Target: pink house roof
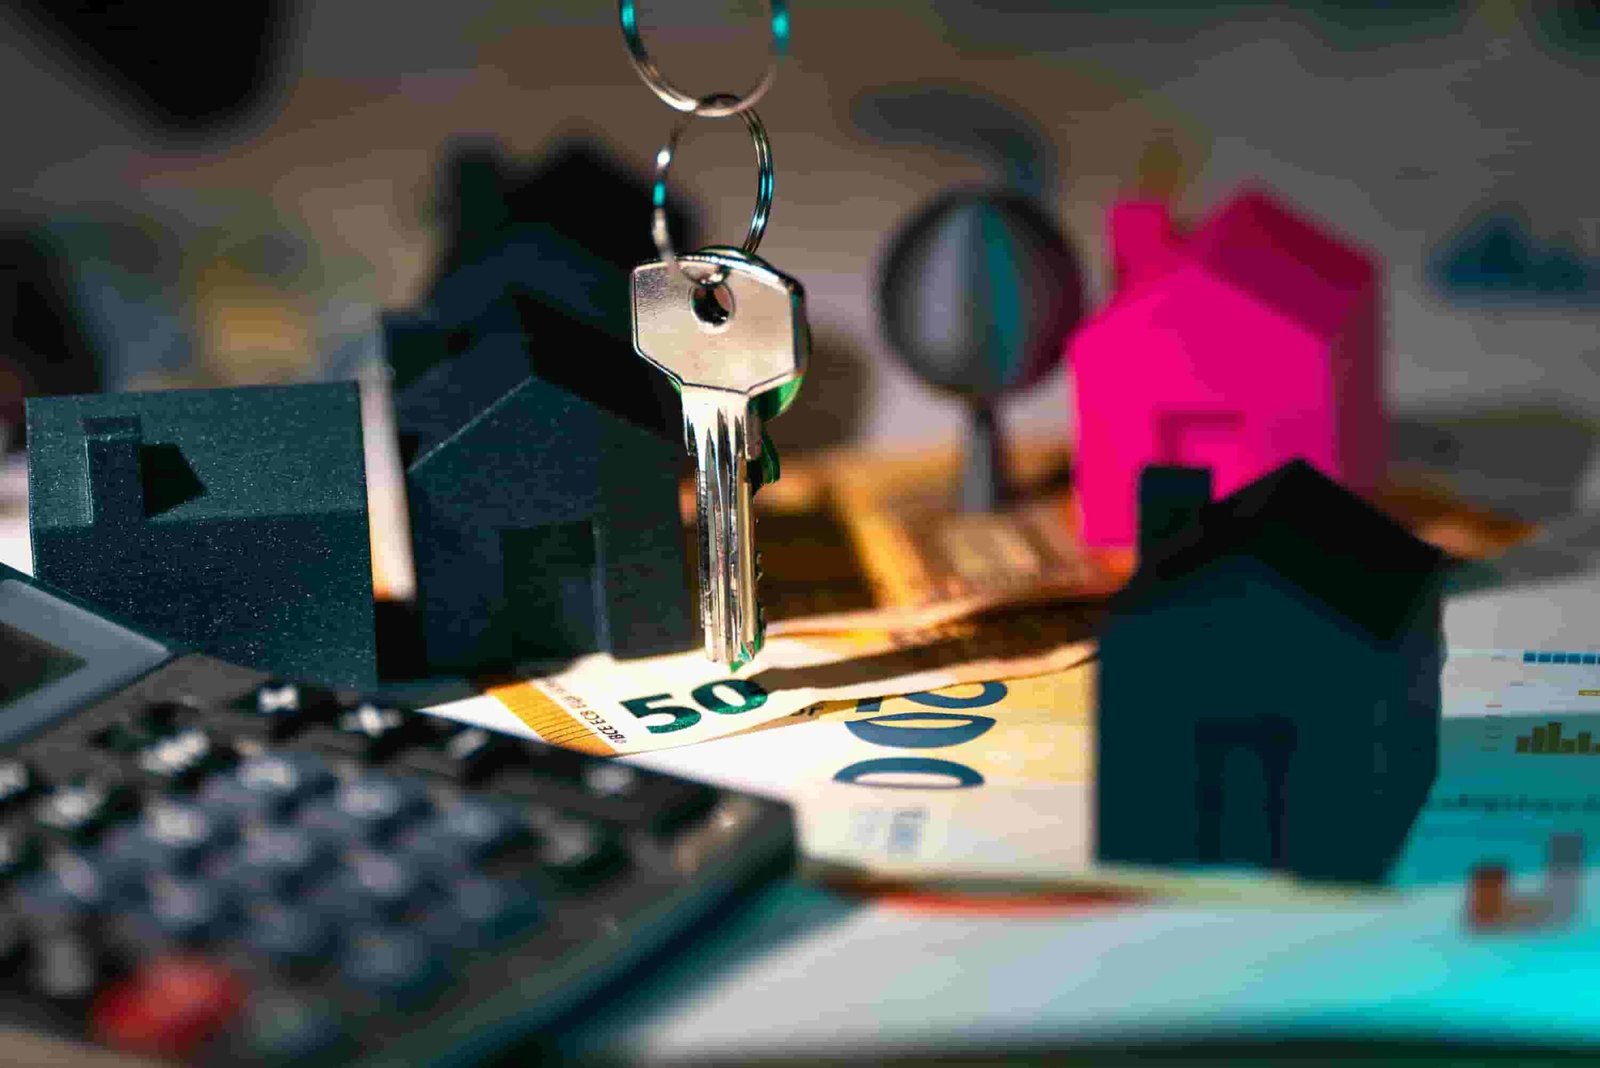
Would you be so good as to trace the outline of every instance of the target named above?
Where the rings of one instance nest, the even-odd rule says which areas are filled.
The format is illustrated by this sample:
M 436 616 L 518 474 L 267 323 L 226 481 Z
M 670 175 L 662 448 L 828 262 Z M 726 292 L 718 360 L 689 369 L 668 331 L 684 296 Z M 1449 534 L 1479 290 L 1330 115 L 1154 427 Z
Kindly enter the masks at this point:
M 1319 335 L 1330 337 L 1338 332 L 1352 304 L 1371 291 L 1376 278 L 1376 261 L 1369 253 L 1339 239 L 1260 189 L 1250 189 L 1233 198 L 1208 218 L 1192 236 L 1178 234 L 1166 203 L 1132 200 L 1113 206 L 1110 222 L 1113 256 L 1119 278 L 1119 297 L 1157 285 L 1184 265 L 1196 265 Z

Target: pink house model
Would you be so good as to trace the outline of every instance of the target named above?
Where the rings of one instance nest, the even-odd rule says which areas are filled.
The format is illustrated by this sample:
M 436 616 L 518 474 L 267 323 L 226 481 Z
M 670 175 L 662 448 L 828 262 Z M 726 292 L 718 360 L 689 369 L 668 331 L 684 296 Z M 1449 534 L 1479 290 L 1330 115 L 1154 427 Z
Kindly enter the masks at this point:
M 1376 260 L 1257 190 L 1235 196 L 1191 234 L 1178 233 L 1166 203 L 1130 199 L 1112 206 L 1108 227 L 1117 288 L 1112 300 L 1080 328 L 1069 344 L 1068 357 L 1075 376 L 1077 497 L 1082 538 L 1092 546 L 1127 546 L 1136 543 L 1136 494 L 1140 471 L 1149 464 L 1208 466 L 1219 498 L 1298 456 L 1358 493 L 1371 493 L 1384 470 L 1386 451 L 1380 351 L 1380 283 Z

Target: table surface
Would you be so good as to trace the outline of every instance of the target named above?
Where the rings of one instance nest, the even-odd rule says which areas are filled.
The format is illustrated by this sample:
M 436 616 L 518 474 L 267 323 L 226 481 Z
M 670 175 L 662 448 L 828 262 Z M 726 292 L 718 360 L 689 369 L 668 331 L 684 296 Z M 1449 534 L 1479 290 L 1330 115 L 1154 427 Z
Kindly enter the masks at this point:
M 1383 256 L 1389 289 L 1387 383 L 1395 411 L 1396 456 L 1448 459 L 1458 491 L 1546 523 L 1547 531 L 1446 602 L 1445 635 L 1453 647 L 1600 649 L 1599 473 L 1594 458 L 1596 308 L 1471 307 L 1437 292 L 1424 273 L 1428 253 L 1482 205 L 1504 200 L 1524 206 L 1532 229 L 1598 252 L 1591 184 L 1600 139 L 1576 135 L 1573 102 L 1592 97 L 1591 70 L 1539 38 L 1521 4 L 1470 4 L 1457 30 L 1352 44 L 1277 9 L 1164 31 L 1119 8 L 1059 18 L 1052 5 L 943 0 L 865 5 L 831 0 L 806 6 L 792 64 L 763 108 L 785 167 L 766 255 L 805 283 L 820 355 L 809 398 L 773 427 L 781 443 L 812 407 L 878 442 L 931 440 L 958 432 L 961 405 L 920 385 L 888 353 L 877 329 L 870 279 L 890 225 L 950 182 L 983 179 L 984 168 L 959 154 L 865 137 L 850 117 L 876 87 L 940 79 L 981 86 L 1031 113 L 1059 162 L 1045 192 L 1102 278 L 1101 212 L 1156 134 L 1173 139 L 1193 176 L 1178 206 L 1201 214 L 1243 180 L 1262 179 Z M 559 1053 L 627 1062 L 674 1063 L 937 1051 L 946 1057 L 1208 1030 L 1567 1041 L 1598 1034 L 1594 935 L 1585 928 L 1543 939 L 1471 941 L 1461 933 L 1458 890 L 1424 891 L 1396 905 L 1299 912 L 1175 905 L 1089 915 L 929 916 L 789 882 L 733 910 L 725 923 L 555 1038 Z M 162 211 L 191 220 L 179 234 L 201 252 L 280 213 L 307 234 L 312 257 L 331 280 L 313 331 L 318 352 L 371 330 L 374 310 L 413 300 L 437 248 L 410 198 L 431 183 L 440 144 L 463 128 L 501 135 L 523 153 L 584 113 L 641 166 L 666 127 L 624 66 L 609 8 L 563 5 L 560 18 L 529 17 L 526 4 L 422 5 L 396 21 L 389 0 L 310 5 L 282 111 L 262 130 L 206 150 L 157 143 L 56 71 L 23 35 L 0 35 L 0 80 L 43 121 L 6 154 L 8 209 L 45 217 Z M 748 210 L 748 146 L 735 138 L 705 138 L 689 175 L 720 231 Z M 23 465 L 0 460 L 0 561 L 30 571 Z M 1054 429 L 1069 423 L 1071 380 L 1061 372 L 1006 410 L 1011 424 Z M 725 13 L 672 15 L 714 22 L 663 39 L 719 63 Z
M 1600 1006 L 1586 994 L 1600 974 L 1600 931 L 1591 926 L 1519 938 L 1472 936 L 1461 922 L 1461 893 L 1453 888 L 1332 908 L 1271 910 L 1177 904 L 1033 916 L 922 915 L 885 904 L 863 905 L 793 882 L 771 890 L 621 996 L 606 1000 L 555 1038 L 562 1055 L 588 1060 L 649 1064 L 714 1063 L 932 1055 L 957 1060 L 995 1054 L 1202 1040 L 1464 1043 L 1561 1048 L 1592 1044 L 1600 1029 Z M 1584 906 L 1592 917 L 1600 895 L 1591 884 Z

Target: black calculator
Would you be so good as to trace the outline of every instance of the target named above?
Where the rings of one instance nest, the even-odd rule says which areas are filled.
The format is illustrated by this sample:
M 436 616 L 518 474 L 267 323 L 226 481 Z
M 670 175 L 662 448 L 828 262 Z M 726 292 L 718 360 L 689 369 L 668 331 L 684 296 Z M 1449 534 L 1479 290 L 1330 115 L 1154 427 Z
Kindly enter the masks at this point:
M 411 711 L 390 703 L 291 681 L 169 647 L 0 565 L 0 1065 L 161 1063 L 401 1066 L 477 1064 L 515 1046 L 793 860 L 794 824 L 785 805 Z

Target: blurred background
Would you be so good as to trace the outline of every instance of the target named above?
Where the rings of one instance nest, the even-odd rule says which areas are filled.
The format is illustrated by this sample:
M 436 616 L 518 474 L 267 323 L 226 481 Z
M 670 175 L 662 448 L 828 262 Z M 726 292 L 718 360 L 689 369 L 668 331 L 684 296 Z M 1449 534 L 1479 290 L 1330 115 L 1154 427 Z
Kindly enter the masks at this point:
M 806 285 L 817 353 L 806 391 L 772 433 L 781 446 L 950 440 L 963 432 L 962 404 L 924 384 L 887 351 L 875 303 L 877 271 L 894 228 L 918 206 L 948 187 L 996 182 L 1033 191 L 1056 216 L 1083 261 L 1091 302 L 1105 293 L 1102 213 L 1113 195 L 1136 188 L 1173 197 L 1180 212 L 1200 216 L 1242 181 L 1257 179 L 1385 258 L 1389 283 L 1389 381 L 1400 449 L 1429 457 L 1479 449 L 1490 481 L 1505 450 L 1454 434 L 1506 410 L 1547 412 L 1547 435 L 1532 446 L 1559 468 L 1565 505 L 1588 472 L 1589 425 L 1600 406 L 1600 213 L 1593 191 L 1600 149 L 1591 125 L 1600 61 L 1600 5 L 1552 2 L 1080 3 L 1075 0 L 805 0 L 794 5 L 793 56 L 760 109 L 775 142 L 777 203 L 762 255 Z M 206 16 L 141 2 L 56 4 L 27 0 L 0 10 L 0 93 L 9 102 L 0 187 L 0 243 L 11 328 L 0 351 L 0 410 L 15 418 L 17 392 L 242 384 L 350 377 L 381 354 L 379 313 L 412 305 L 428 292 L 471 210 L 473 177 L 511 187 L 575 142 L 640 182 L 675 117 L 642 87 L 625 60 L 613 5 L 603 0 L 243 0 Z M 744 89 L 766 62 L 764 10 L 754 2 L 646 0 L 640 21 L 664 71 L 691 92 Z M 691 128 L 672 178 L 693 235 L 732 243 L 742 236 L 754 189 L 752 152 L 739 122 L 702 122 Z M 533 219 L 578 219 L 579 234 L 637 231 L 639 256 L 648 255 L 647 203 L 584 181 L 551 181 L 514 207 Z M 1070 379 L 1060 368 L 1004 406 L 1011 427 L 1066 432 Z

